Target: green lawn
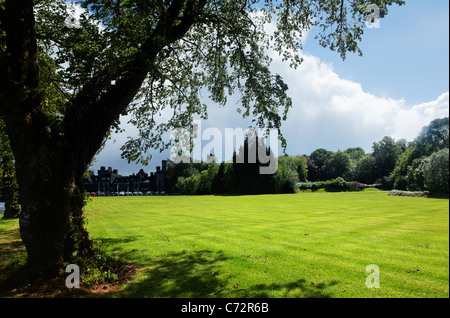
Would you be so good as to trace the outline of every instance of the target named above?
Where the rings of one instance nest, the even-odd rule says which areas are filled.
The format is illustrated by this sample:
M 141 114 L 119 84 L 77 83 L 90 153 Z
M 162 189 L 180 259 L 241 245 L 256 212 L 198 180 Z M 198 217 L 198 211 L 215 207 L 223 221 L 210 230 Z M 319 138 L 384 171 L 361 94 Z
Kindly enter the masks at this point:
M 132 282 L 115 296 L 124 297 L 260 297 L 449 297 L 449 200 L 388 196 L 385 192 L 335 193 L 321 192 L 277 195 L 241 196 L 169 196 L 147 197 L 94 197 L 87 207 L 88 229 L 94 239 L 100 240 L 111 253 L 140 264 L 143 268 Z M 379 267 L 380 288 L 366 288 L 366 265 L 375 264 Z

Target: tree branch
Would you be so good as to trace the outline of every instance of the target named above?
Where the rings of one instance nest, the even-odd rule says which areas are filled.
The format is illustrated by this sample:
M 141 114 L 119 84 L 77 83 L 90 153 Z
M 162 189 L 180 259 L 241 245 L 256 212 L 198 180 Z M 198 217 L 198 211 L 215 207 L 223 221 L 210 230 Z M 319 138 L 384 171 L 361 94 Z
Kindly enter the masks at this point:
M 0 109 L 3 113 L 16 112 L 26 113 L 31 111 L 33 107 L 39 107 L 39 102 L 37 99 L 35 103 L 12 103 L 6 102 L 6 97 L 16 90 L 28 90 L 28 96 L 31 96 L 31 90 L 37 88 L 39 83 L 39 67 L 37 59 L 37 49 L 33 8 L 33 0 L 28 0 L 20 1 L 8 0 L 5 3 L 5 7 L 2 11 L 2 26 L 6 34 L 6 51 L 2 52 L 0 59 L 0 98 L 1 102 Z M 11 108 L 14 104 L 14 109 Z
M 118 68 L 114 65 L 109 65 L 96 77 L 84 85 L 71 104 L 68 105 L 64 121 L 65 125 L 65 134 L 68 138 L 71 155 L 74 164 L 79 165 L 78 169 L 85 169 L 97 151 L 113 122 L 119 119 L 120 115 L 133 100 L 146 78 L 157 56 L 162 48 L 182 38 L 195 22 L 195 16 L 198 12 L 194 0 L 187 1 L 173 0 L 167 10 L 167 14 L 159 23 L 147 39 L 141 46 L 139 51 L 125 64 Z M 198 1 L 199 6 L 205 5 L 207 0 Z
M 27 0 L 19 1 L 11 0 L 6 0 L 3 23 L 7 36 L 7 44 L 8 64 L 10 65 L 12 78 L 9 78 L 30 88 L 34 88 L 38 87 L 39 81 L 39 70 L 37 48 L 34 16 L 33 9 L 33 0 Z

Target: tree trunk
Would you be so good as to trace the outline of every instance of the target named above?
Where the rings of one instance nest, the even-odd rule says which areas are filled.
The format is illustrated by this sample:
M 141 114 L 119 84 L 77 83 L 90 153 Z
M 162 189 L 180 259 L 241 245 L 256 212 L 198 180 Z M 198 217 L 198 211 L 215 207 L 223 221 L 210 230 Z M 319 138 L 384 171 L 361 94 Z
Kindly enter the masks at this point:
M 83 229 L 81 216 L 83 204 L 82 194 L 80 188 L 84 171 L 87 167 L 85 161 L 74 164 L 73 151 L 63 132 L 52 126 L 43 109 L 43 98 L 40 86 L 40 74 L 33 5 L 33 0 L 6 0 L 1 22 L 6 32 L 6 51 L 0 53 L 0 108 L 15 159 L 16 173 L 22 205 L 19 222 L 21 236 L 28 255 L 28 264 L 35 268 L 53 272 L 58 268 L 64 256 L 70 255 L 74 248 L 80 248 L 85 245 L 89 247 L 87 232 Z M 81 241 L 82 236 L 87 240 Z
M 57 189 L 48 182 L 33 182 L 29 177 L 29 182 L 39 187 L 39 190 L 29 191 L 23 191 L 22 212 L 19 220 L 21 237 L 26 248 L 28 257 L 27 261 L 28 265 L 42 269 L 55 270 L 61 263 L 64 251 L 64 248 L 70 226 L 69 191 L 63 191 Z
M 84 203 L 82 189 L 83 174 L 86 167 L 76 169 L 70 146 L 66 139 L 57 132 L 53 133 L 44 113 L 31 104 L 39 103 L 39 99 L 35 95 L 27 96 L 22 93 L 25 97 L 20 101 L 21 105 L 14 106 L 15 100 L 9 100 L 9 105 L 17 109 L 24 106 L 35 110 L 23 116 L 20 114 L 8 116 L 5 120 L 11 146 L 15 156 L 16 172 L 21 200 L 21 212 L 19 220 L 21 237 L 27 251 L 28 258 L 27 262 L 31 267 L 53 273 L 60 268 L 63 258 L 71 256 L 74 249 L 83 248 L 87 250 L 90 246 L 90 241 L 87 233 L 83 228 L 81 215 Z M 78 167 L 84 166 L 77 162 Z
M 146 78 L 158 54 L 163 47 L 180 39 L 189 29 L 195 21 L 194 1 L 172 1 L 167 12 L 145 41 L 140 45 L 137 53 L 122 66 L 110 65 L 87 81 L 75 97 L 66 103 L 62 122 L 52 124 L 44 112 L 41 82 L 33 4 L 34 0 L 5 0 L 4 9 L 0 8 L 0 19 L 6 35 L 6 51 L 0 50 L 0 114 L 4 119 L 11 146 L 16 160 L 16 170 L 22 205 L 20 220 L 20 232 L 28 254 L 28 263 L 35 267 L 52 270 L 56 269 L 64 257 L 70 257 L 74 250 L 87 254 L 92 253 L 92 245 L 87 232 L 83 226 L 82 209 L 84 203 L 82 189 L 82 178 L 91 160 L 101 145 L 111 126 L 132 101 Z M 198 8 L 204 7 L 207 1 L 203 0 L 198 3 Z M 183 19 L 179 18 L 183 12 Z
M 45 142 L 35 143 L 28 137 L 28 143 L 17 141 L 18 134 L 13 134 L 11 140 L 17 158 L 16 163 L 17 177 L 20 185 L 21 201 L 21 212 L 19 221 L 21 237 L 28 253 L 28 264 L 38 269 L 43 269 L 53 273 L 60 266 L 64 256 L 69 257 L 75 248 L 74 233 L 79 233 L 79 239 L 82 233 L 86 233 L 83 229 L 81 219 L 83 204 L 82 190 L 79 186 L 83 175 L 75 176 L 71 168 L 70 158 L 65 158 L 61 149 L 51 150 Z

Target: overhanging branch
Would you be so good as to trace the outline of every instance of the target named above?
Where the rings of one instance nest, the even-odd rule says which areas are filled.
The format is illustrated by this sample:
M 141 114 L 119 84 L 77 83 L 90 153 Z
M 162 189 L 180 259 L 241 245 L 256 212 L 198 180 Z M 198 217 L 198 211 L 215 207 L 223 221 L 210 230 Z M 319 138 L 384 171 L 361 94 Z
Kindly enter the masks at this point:
M 103 141 L 113 123 L 133 100 L 146 78 L 159 52 L 166 46 L 182 38 L 196 21 L 195 18 L 202 6 L 206 5 L 206 0 L 197 1 L 193 0 L 187 1 L 175 0 L 171 2 L 166 16 L 159 23 L 144 43 L 140 46 L 140 50 L 126 63 L 120 67 L 113 65 L 108 66 L 97 76 L 87 83 L 68 106 L 64 119 L 65 129 L 65 134 L 68 140 L 68 150 L 79 170 L 85 169 Z

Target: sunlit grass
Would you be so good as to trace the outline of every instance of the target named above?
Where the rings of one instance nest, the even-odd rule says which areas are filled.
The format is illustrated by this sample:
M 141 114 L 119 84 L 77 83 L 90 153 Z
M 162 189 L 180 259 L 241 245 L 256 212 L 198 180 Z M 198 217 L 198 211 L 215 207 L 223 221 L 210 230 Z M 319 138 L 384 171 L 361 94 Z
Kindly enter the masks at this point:
M 387 196 L 385 192 L 339 193 L 320 192 L 277 195 L 240 196 L 170 196 L 136 197 L 101 197 L 92 199 L 87 208 L 88 228 L 93 238 L 100 240 L 110 252 L 143 267 L 139 275 L 116 296 L 145 297 L 287 297 L 448 297 L 449 279 L 449 200 Z M 369 264 L 377 264 L 380 270 L 380 288 L 366 288 L 366 268 Z

